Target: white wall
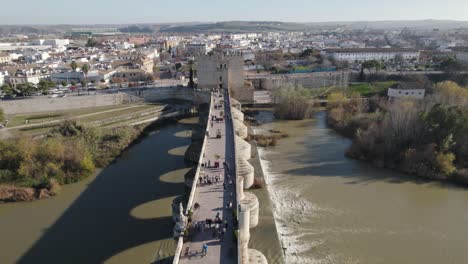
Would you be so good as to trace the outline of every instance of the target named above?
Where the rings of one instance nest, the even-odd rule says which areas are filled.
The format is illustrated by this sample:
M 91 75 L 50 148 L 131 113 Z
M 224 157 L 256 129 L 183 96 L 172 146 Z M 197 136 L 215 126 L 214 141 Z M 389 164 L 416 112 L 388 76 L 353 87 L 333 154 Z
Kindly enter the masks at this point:
M 387 95 L 390 97 L 397 98 L 413 98 L 420 99 L 424 98 L 425 94 L 425 90 L 423 89 L 397 89 L 389 88 L 388 91 Z

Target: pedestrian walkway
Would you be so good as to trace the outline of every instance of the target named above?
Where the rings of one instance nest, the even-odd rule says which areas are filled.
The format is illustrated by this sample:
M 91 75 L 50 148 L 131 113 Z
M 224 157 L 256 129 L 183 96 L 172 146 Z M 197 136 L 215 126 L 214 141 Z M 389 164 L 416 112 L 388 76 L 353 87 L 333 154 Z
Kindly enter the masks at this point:
M 200 177 L 197 179 L 198 183 L 193 203 L 195 205 L 200 205 L 198 209 L 193 208 L 191 227 L 189 227 L 190 241 L 184 243 L 181 256 L 179 263 L 236 263 L 236 243 L 234 237 L 234 218 L 232 212 L 232 208 L 228 208 L 230 203 L 235 208 L 235 177 L 228 172 L 234 165 L 233 157 L 234 149 L 233 138 L 226 140 L 226 131 L 228 131 L 228 136 L 233 137 L 232 124 L 226 124 L 226 113 L 229 121 L 230 110 L 225 111 L 228 102 L 224 99 L 227 94 L 215 93 L 213 97 L 214 101 L 211 104 L 211 116 L 208 117 L 208 132 L 206 145 L 201 165 Z M 203 245 L 207 245 L 206 256 L 203 250 Z M 226 160 L 226 153 L 228 157 Z

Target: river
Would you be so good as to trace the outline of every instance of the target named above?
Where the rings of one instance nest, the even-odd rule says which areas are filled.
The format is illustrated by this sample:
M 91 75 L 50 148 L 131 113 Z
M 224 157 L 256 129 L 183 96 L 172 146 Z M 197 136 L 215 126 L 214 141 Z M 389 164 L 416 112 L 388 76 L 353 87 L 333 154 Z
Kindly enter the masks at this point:
M 81 182 L 64 186 L 61 194 L 49 199 L 25 203 L 0 204 L 0 263 L 151 263 L 157 260 L 169 259 L 175 252 L 175 243 L 172 237 L 172 224 L 171 203 L 173 198 L 184 193 L 184 175 L 188 170 L 184 163 L 184 153 L 190 143 L 191 125 L 196 119 L 184 119 L 175 124 L 164 125 L 124 152 L 121 158 L 95 175 Z
M 468 190 L 451 185 L 425 181 L 389 170 L 376 168 L 366 163 L 346 158 L 343 154 L 351 141 L 337 134 L 326 126 L 324 112 L 318 112 L 314 119 L 302 121 L 279 121 L 267 122 L 257 129 L 273 129 L 288 133 L 290 137 L 280 140 L 277 146 L 261 150 L 261 155 L 280 238 L 284 248 L 287 263 L 370 263 L 374 264 L 417 263 L 431 264 L 448 263 L 468 263 L 468 229 L 466 225 L 468 221 Z M 261 112 L 258 118 L 267 121 L 272 121 L 271 113 Z

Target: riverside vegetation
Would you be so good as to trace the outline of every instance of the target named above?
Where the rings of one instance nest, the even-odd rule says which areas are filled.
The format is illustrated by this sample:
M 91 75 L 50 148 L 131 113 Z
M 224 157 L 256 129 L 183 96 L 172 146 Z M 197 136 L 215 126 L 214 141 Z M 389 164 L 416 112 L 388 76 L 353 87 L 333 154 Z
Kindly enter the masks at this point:
M 346 95 L 342 93 L 333 93 L 328 96 L 329 102 L 327 109 L 328 116 L 327 121 L 329 125 L 342 134 L 353 138 L 353 142 L 347 152 L 348 157 L 369 161 L 380 167 L 386 167 L 399 170 L 411 174 L 431 179 L 446 180 L 468 183 L 468 89 L 450 81 L 445 81 L 433 85 L 424 99 L 420 100 L 403 99 L 393 100 L 377 96 L 366 100 L 357 95 Z
M 276 118 L 281 119 L 295 120 L 299 120 L 312 117 L 313 111 L 313 101 L 311 100 L 314 94 L 313 89 L 306 89 L 300 86 L 286 86 L 281 88 L 274 91 L 274 99 L 275 103 L 274 112 Z
M 45 198 L 59 193 L 61 184 L 73 183 L 91 175 L 97 167 L 104 167 L 119 155 L 141 132 L 141 128 L 127 127 L 122 127 L 104 130 L 82 125 L 72 120 L 68 120 L 50 131 L 46 137 L 38 139 L 22 136 L 12 139 L 0 141 L 0 201 L 27 201 Z

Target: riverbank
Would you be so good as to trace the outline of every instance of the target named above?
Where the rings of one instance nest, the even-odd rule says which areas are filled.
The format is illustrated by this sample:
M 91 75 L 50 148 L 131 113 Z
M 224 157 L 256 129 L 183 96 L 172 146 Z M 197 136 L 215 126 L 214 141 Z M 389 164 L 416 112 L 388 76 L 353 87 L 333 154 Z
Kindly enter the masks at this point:
M 329 104 L 327 108 L 327 123 L 330 128 L 352 140 L 352 144 L 346 151 L 346 155 L 351 158 L 368 162 L 379 168 L 386 168 L 431 180 L 452 182 L 466 186 L 468 182 L 468 112 L 463 97 L 455 99 L 452 94 L 459 90 L 468 98 L 468 92 L 459 87 L 451 87 L 452 84 L 437 84 L 433 95 L 429 95 L 423 100 L 388 100 L 388 98 L 375 98 L 365 101 L 359 97 L 354 97 L 344 100 L 344 94 L 330 94 L 329 99 Z M 447 99 L 449 95 L 452 99 Z M 335 96 L 338 100 L 333 100 Z
M 185 166 L 183 154 L 190 143 L 190 131 L 197 118 L 189 118 L 157 125 L 154 130 L 148 128 L 148 135 L 135 142 L 108 166 L 80 182 L 64 185 L 60 195 L 46 199 L 23 203 L 0 203 L 0 245 L 2 249 L 0 256 L 0 263 L 109 263 L 120 264 L 136 262 L 157 263 L 171 258 L 175 250 L 172 229 L 173 225 L 171 207 L 172 200 L 184 191 L 184 174 L 190 169 Z
M 426 148 L 426 158 L 416 158 L 415 155 L 422 155 L 415 152 L 423 152 L 424 150 L 420 148 L 418 150 L 414 149 L 410 150 L 410 153 L 400 153 L 396 159 L 400 159 L 395 161 L 395 157 L 390 157 L 386 158 L 380 157 L 362 149 L 356 141 L 356 133 L 363 128 L 356 124 L 352 124 L 346 127 L 337 127 L 328 123 L 329 127 L 339 134 L 352 140 L 353 142 L 345 152 L 347 157 L 362 161 L 367 162 L 378 168 L 384 168 L 435 181 L 450 182 L 464 187 L 468 187 L 468 168 L 463 167 L 459 167 L 449 170 L 456 170 L 456 172 L 450 173 L 446 173 L 436 168 L 446 166 L 455 167 L 451 164 L 456 160 L 450 156 L 439 156 L 434 148 Z M 421 166 L 410 164 L 413 162 L 422 162 L 421 159 L 425 159 L 425 163 L 433 164 L 433 167 L 428 167 L 428 165 L 421 165 Z M 409 160 L 400 160 L 406 158 Z
M 187 116 L 184 112 L 176 112 L 160 116 L 156 121 L 144 123 L 139 125 L 103 129 L 84 126 L 74 121 L 66 121 L 61 125 L 49 131 L 48 137 L 36 139 L 19 138 L 19 144 L 15 144 L 12 139 L 2 142 L 2 173 L 0 177 L 0 202 L 22 202 L 48 198 L 60 194 L 60 185 L 74 183 L 90 176 L 95 171 L 95 167 L 104 168 L 120 157 L 123 152 L 146 137 L 150 131 L 159 126 Z M 27 155 L 32 155 L 31 161 L 27 161 Z M 69 152 L 75 152 L 71 157 Z M 29 150 L 33 154 L 27 154 Z

